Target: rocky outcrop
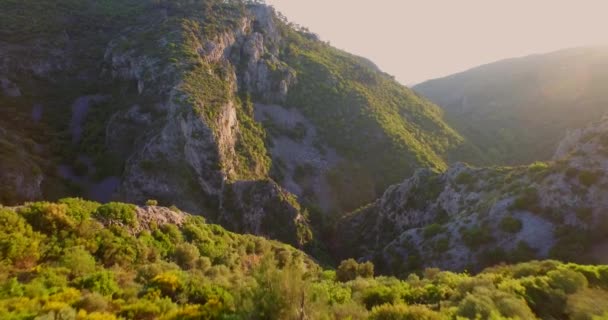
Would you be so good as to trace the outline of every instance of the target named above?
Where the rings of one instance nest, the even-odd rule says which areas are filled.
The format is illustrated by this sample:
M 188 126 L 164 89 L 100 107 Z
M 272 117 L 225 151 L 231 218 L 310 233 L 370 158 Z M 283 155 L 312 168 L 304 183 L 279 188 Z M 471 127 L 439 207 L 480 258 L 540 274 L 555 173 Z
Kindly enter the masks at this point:
M 32 200 L 38 200 L 42 198 L 42 190 L 41 185 L 44 178 L 40 166 L 41 161 L 37 161 L 37 156 L 34 152 L 34 147 L 33 142 L 9 132 L 0 126 L 0 203 L 7 204 L 14 204 Z
M 255 104 L 254 108 L 255 120 L 263 125 L 268 135 L 268 149 L 274 162 L 273 170 L 273 177 L 287 190 L 308 203 L 313 203 L 325 212 L 338 211 L 336 201 L 333 197 L 331 187 L 328 180 L 328 174 L 343 160 L 334 149 L 324 144 L 318 135 L 316 126 L 299 111 L 295 108 L 287 108 L 277 105 Z
M 438 267 L 456 270 L 471 269 L 477 270 L 489 264 L 534 258 L 587 259 L 591 242 L 605 242 L 608 202 L 603 195 L 608 189 L 608 117 L 586 128 L 569 133 L 558 149 L 555 160 L 547 163 L 535 163 L 529 166 L 477 168 L 457 163 L 443 173 L 436 173 L 423 168 L 402 183 L 389 188 L 380 199 L 368 206 L 346 216 L 339 224 L 337 233 L 344 239 L 339 241 L 338 250 L 346 255 L 354 255 L 366 259 L 373 259 L 388 272 L 397 273 L 421 267 Z
M 242 107 L 236 99 L 238 93 L 248 93 L 270 101 L 283 101 L 294 76 L 277 58 L 280 36 L 274 24 L 272 9 L 265 6 L 251 6 L 248 14 L 235 20 L 237 25 L 215 34 L 209 34 L 192 26 L 173 26 L 173 32 L 182 35 L 184 47 L 192 50 L 192 60 L 176 61 L 161 55 L 172 43 L 167 37 L 171 33 L 157 33 L 157 50 L 149 51 L 139 46 L 137 40 L 154 31 L 155 25 L 128 29 L 123 36 L 110 42 L 105 53 L 105 74 L 132 84 L 140 96 L 147 97 L 148 105 L 137 104 L 119 111 L 111 117 L 106 130 L 106 143 L 115 152 L 127 158 L 118 198 L 138 203 L 154 198 L 165 204 L 176 204 L 182 209 L 216 219 L 235 230 L 265 235 L 297 244 L 297 225 L 304 221 L 296 201 L 277 184 L 239 181 L 241 165 L 236 147 L 241 136 L 241 124 L 237 110 Z M 279 219 L 284 222 L 280 229 L 272 230 L 267 223 Z M 203 87 L 215 78 L 222 83 L 222 88 Z M 227 200 L 227 193 L 235 194 L 235 199 Z M 218 98 L 206 99 L 201 94 Z
M 240 181 L 227 186 L 224 193 L 224 203 L 226 204 L 222 210 L 219 222 L 238 232 L 249 233 L 266 236 L 270 238 L 278 239 L 296 246 L 301 246 L 310 241 L 312 237 L 306 214 L 301 208 L 294 196 L 272 181 Z
M 152 230 L 156 227 L 169 224 L 180 226 L 187 221 L 188 214 L 178 210 L 159 206 L 139 206 L 135 209 L 138 223 L 136 232 L 139 232 L 143 230 Z

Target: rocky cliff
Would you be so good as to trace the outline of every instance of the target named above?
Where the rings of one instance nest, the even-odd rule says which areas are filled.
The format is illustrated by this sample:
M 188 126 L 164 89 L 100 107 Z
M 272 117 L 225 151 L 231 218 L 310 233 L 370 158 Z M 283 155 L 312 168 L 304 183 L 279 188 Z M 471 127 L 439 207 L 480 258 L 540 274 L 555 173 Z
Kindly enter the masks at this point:
M 604 195 L 608 187 L 608 117 L 585 128 L 569 132 L 560 145 L 553 160 L 548 162 L 537 162 L 529 166 L 476 168 L 463 164 L 452 165 L 444 174 L 422 168 L 402 183 L 390 187 L 381 198 L 368 206 L 347 215 L 339 225 L 337 234 L 343 239 L 338 246 L 344 254 L 373 260 L 387 272 L 398 273 L 423 267 L 440 267 L 458 270 L 475 270 L 500 262 L 509 262 L 550 257 L 566 260 L 585 261 L 593 260 L 605 261 L 605 255 L 599 249 L 606 240 L 608 202 Z
M 308 31 L 292 25 L 270 7 L 253 1 L 137 1 L 77 2 L 61 0 L 58 6 L 56 1 L 19 2 L 3 5 L 0 15 L 0 59 L 1 109 L 9 121 L 30 129 L 18 133 L 40 147 L 36 153 L 12 152 L 12 163 L 33 163 L 15 170 L 17 175 L 3 178 L 15 194 L 5 196 L 7 204 L 37 198 L 57 198 L 74 194 L 103 202 L 116 199 L 140 204 L 151 198 L 207 217 L 244 232 L 252 232 L 301 244 L 311 237 L 306 208 L 313 210 L 320 221 L 334 213 L 351 210 L 376 198 L 384 188 L 420 167 L 445 169 L 449 161 L 474 159 L 480 154 L 443 121 L 440 109 L 399 84 L 368 61 L 333 48 Z M 45 159 L 43 166 L 22 157 Z M 42 168 L 32 175 L 34 163 Z

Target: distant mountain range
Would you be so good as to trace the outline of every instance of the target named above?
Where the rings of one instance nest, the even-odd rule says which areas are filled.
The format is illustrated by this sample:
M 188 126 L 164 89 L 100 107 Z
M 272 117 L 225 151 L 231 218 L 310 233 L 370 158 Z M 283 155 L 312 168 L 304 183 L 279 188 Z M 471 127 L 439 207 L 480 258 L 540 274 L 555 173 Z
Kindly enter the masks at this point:
M 445 119 L 455 129 L 484 152 L 490 162 L 496 164 L 524 164 L 539 160 L 550 159 L 558 142 L 565 135 L 566 130 L 582 127 L 591 121 L 599 119 L 608 109 L 608 96 L 605 91 L 608 81 L 608 47 L 589 47 L 563 50 L 556 52 L 504 60 L 477 67 L 451 76 L 424 82 L 413 87 L 415 91 L 441 106 L 445 111 Z

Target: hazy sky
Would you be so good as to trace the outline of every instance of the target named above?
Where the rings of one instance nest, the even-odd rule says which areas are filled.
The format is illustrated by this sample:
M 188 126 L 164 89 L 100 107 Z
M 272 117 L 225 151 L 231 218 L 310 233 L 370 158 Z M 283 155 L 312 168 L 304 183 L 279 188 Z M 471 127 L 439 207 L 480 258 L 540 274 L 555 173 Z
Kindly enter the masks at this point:
M 608 1 L 602 0 L 380 0 L 266 0 L 294 22 L 308 27 L 324 40 L 341 49 L 369 58 L 385 71 L 396 76 L 403 84 L 411 84 L 461 71 L 471 67 L 505 58 L 545 52 L 571 47 L 600 44 L 608 44 Z

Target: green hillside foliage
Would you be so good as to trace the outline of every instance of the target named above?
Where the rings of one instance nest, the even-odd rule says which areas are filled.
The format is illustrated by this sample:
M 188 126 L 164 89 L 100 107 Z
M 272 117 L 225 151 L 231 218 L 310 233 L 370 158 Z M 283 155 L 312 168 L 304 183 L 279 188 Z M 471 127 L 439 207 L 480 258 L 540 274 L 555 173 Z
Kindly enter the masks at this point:
M 223 154 L 214 159 L 213 167 L 221 171 L 231 180 L 263 180 L 269 178 L 270 168 L 277 165 L 268 153 L 266 128 L 253 119 L 253 103 L 263 102 L 264 93 L 247 91 L 242 84 L 245 58 L 237 40 L 228 59 L 211 60 L 201 55 L 201 50 L 223 39 L 223 32 L 233 33 L 246 18 L 253 19 L 259 1 L 235 0 L 93 0 L 24 1 L 6 0 L 0 6 L 0 38 L 11 44 L 5 76 L 21 88 L 22 96 L 15 98 L 0 96 L 0 107 L 14 127 L 25 128 L 24 136 L 47 148 L 46 163 L 40 168 L 44 174 L 42 199 L 50 199 L 87 194 L 86 188 L 58 177 L 56 165 L 82 166 L 77 157 L 84 154 L 93 160 L 96 174 L 85 178 L 96 181 L 109 176 L 123 178 L 126 174 L 125 163 L 153 131 L 169 120 L 197 118 L 213 131 L 216 142 L 226 138 L 221 118 L 226 109 L 236 108 L 238 128 L 234 133 L 235 152 L 222 146 Z M 326 177 L 331 187 L 331 197 L 336 204 L 334 211 L 344 212 L 353 210 L 373 200 L 388 186 L 410 175 L 416 168 L 425 167 L 440 171 L 456 160 L 479 162 L 481 153 L 444 122 L 442 109 L 397 82 L 366 59 L 339 50 L 277 16 L 273 16 L 278 38 L 264 41 L 265 51 L 260 61 L 269 65 L 272 81 L 278 84 L 286 75 L 276 70 L 288 70 L 293 77 L 283 106 L 298 108 L 315 125 L 320 145 L 333 147 L 343 161 L 330 169 Z M 183 197 L 194 198 L 209 210 L 215 210 L 213 196 L 197 196 L 200 188 L 190 174 L 192 169 L 179 163 L 167 163 L 160 157 L 141 161 L 141 167 L 151 176 L 168 167 L 175 179 L 186 185 L 192 184 L 192 194 Z M 69 126 L 74 100 L 85 95 L 101 95 L 104 99 L 92 104 L 83 123 L 82 139 L 73 144 Z M 136 105 L 151 118 L 149 128 L 119 121 L 112 124 L 124 129 L 120 143 L 109 143 L 108 130 L 113 115 L 122 114 Z M 34 104 L 43 105 L 45 112 L 39 124 L 32 124 L 31 111 Z M 32 77 L 32 66 L 48 64 L 58 67 Z M 274 33 L 254 24 L 244 32 Z M 2 193 L 7 202 L 18 203 L 28 199 L 18 199 Z M 112 62 L 125 60 L 126 67 Z M 146 196 L 160 199 L 162 195 L 151 194 Z M 130 78 L 136 73 L 138 82 Z M 179 109 L 175 114 L 166 110 Z
M 287 45 L 282 49 L 281 58 L 297 71 L 297 85 L 289 93 L 287 105 L 297 107 L 316 124 L 324 139 L 352 162 L 362 165 L 375 182 L 378 191 L 412 173 L 419 166 L 444 170 L 451 156 L 465 157 L 457 151 L 468 146 L 463 138 L 443 122 L 442 110 L 398 83 L 389 75 L 382 72 L 370 61 L 339 50 L 310 36 L 304 32 L 297 32 L 285 26 L 282 30 Z M 480 155 L 470 148 L 469 161 Z
M 560 319 L 604 319 L 608 314 L 608 267 L 571 264 L 549 261 L 497 266 L 474 275 L 429 269 L 402 279 L 374 275 L 374 267 L 370 262 L 359 263 L 351 259 L 342 262 L 336 271 L 323 270 L 303 253 L 289 246 L 254 236 L 230 233 L 218 226 L 207 224 L 202 218 L 187 215 L 182 225 L 151 223 L 149 228 L 138 229 L 119 222 L 132 206 L 118 203 L 102 206 L 96 203 L 79 199 L 63 199 L 59 203 L 37 202 L 14 208 L 0 208 L 0 319 L 302 319 Z
M 568 129 L 581 127 L 603 115 L 608 109 L 608 97 L 605 93 L 605 84 L 608 79 L 608 47 L 571 49 L 550 53 L 500 61 L 479 67 L 443 78 L 428 81 L 415 86 L 414 90 L 441 106 L 445 111 L 446 121 L 472 143 L 486 152 L 490 162 L 502 164 L 521 164 L 550 159 L 557 144 Z

